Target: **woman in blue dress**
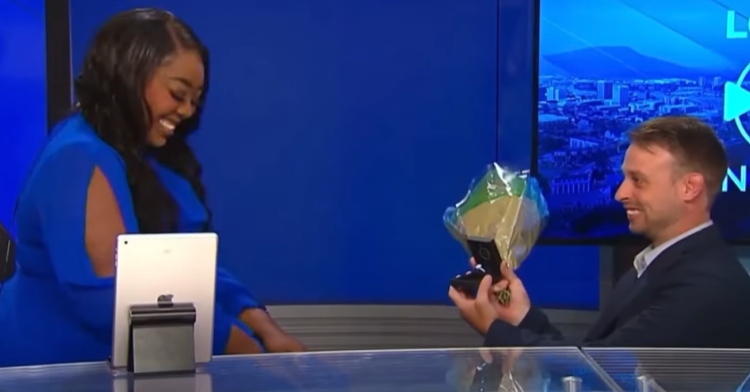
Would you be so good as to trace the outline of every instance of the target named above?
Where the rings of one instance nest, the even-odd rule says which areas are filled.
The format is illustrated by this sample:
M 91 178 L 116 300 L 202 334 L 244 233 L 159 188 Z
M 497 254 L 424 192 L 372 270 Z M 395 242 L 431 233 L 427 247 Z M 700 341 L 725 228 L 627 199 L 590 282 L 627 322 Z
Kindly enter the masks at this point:
M 206 193 L 201 178 L 201 167 L 185 138 L 197 126 L 200 106 L 205 97 L 208 50 L 186 24 L 168 12 L 152 9 L 138 9 L 115 15 L 96 35 L 75 83 L 77 102 L 76 112 L 56 126 L 41 152 L 20 195 L 15 221 L 17 236 L 17 273 L 0 291 L 0 366 L 11 366 L 105 360 L 111 352 L 114 295 L 113 284 L 116 236 L 123 233 L 201 232 L 210 228 L 210 212 L 206 205 Z M 214 344 L 214 354 L 303 351 L 306 347 L 281 329 L 248 291 L 224 270 L 219 268 L 217 280 Z

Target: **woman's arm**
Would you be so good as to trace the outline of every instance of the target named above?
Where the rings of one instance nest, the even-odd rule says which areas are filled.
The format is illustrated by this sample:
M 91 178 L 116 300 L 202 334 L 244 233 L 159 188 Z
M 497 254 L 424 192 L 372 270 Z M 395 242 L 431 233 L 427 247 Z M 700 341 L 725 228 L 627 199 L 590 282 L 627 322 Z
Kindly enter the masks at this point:
M 58 280 L 65 292 L 68 308 L 81 323 L 83 328 L 100 333 L 111 333 L 114 313 L 114 289 L 115 255 L 117 236 L 124 233 L 138 233 L 138 227 L 124 165 L 115 152 L 91 143 L 80 143 L 65 147 L 53 155 L 39 173 L 40 188 L 32 194 L 33 200 L 22 200 L 22 202 L 34 202 L 38 205 L 45 247 L 49 255 Z M 226 328 L 220 353 L 246 354 L 262 352 L 262 348 L 233 322 L 236 316 L 216 320 L 217 328 Z M 240 308 L 259 306 L 249 295 L 244 296 L 233 295 L 234 305 Z M 242 288 L 237 284 L 227 284 L 229 280 L 220 274 L 224 289 L 230 293 Z
M 252 330 L 255 332 L 265 347 L 268 352 L 296 352 L 307 351 L 306 346 L 298 340 L 286 332 L 277 324 L 266 310 L 257 309 L 246 309 L 240 316 L 240 320 Z
M 255 333 L 268 351 L 277 352 L 305 351 L 306 347 L 282 329 L 273 319 L 262 304 L 253 298 L 249 291 L 224 269 L 220 268 L 217 271 L 217 301 L 228 314 L 233 315 Z
M 240 314 L 239 319 L 253 331 L 263 340 L 264 337 L 272 336 L 275 334 L 283 332 L 281 328 L 271 317 L 266 310 L 256 308 L 254 309 L 250 308 L 245 310 Z
M 69 308 L 86 327 L 95 330 L 111 332 L 114 307 L 114 287 L 113 280 L 116 238 L 120 234 L 138 230 L 123 164 L 113 152 L 92 143 L 80 143 L 67 146 L 54 154 L 40 171 L 37 185 L 43 187 L 32 194 L 39 209 L 45 247 L 49 255 L 58 280 L 64 290 L 69 304 Z
M 222 306 L 224 312 L 234 317 L 238 317 L 244 311 L 248 309 L 256 309 L 265 310 L 265 306 L 255 299 L 250 292 L 229 273 L 224 269 L 218 266 L 217 271 L 216 294 L 216 302 Z
M 265 350 L 244 329 L 234 323 L 239 323 L 239 316 L 245 309 L 257 309 L 264 312 L 265 307 L 253 298 L 249 291 L 232 277 L 227 271 L 220 267 L 217 270 L 216 294 L 217 312 L 216 324 L 215 328 L 219 328 L 219 324 L 226 324 L 231 326 L 226 344 L 220 348 L 222 354 L 248 354 L 261 353 Z M 220 321 L 223 315 L 229 315 L 228 319 Z M 221 332 L 219 336 L 228 336 Z

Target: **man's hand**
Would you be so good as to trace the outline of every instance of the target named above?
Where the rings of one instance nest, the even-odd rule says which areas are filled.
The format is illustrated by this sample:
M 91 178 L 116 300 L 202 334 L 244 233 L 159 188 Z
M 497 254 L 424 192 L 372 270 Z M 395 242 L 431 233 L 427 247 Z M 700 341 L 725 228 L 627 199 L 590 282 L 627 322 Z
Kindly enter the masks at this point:
M 508 289 L 511 293 L 509 302 L 507 306 L 503 306 L 498 304 L 499 308 L 498 317 L 502 320 L 512 325 L 517 326 L 521 323 L 529 311 L 531 306 L 529 297 L 522 282 L 508 265 L 507 263 L 501 263 L 501 270 L 503 279 L 494 286 L 492 292 L 497 299 L 497 294 L 503 290 Z
M 451 286 L 449 289 L 449 296 L 458 309 L 460 314 L 466 321 L 471 326 L 481 334 L 484 335 L 495 320 L 499 318 L 499 309 L 500 305 L 497 301 L 497 297 L 492 296 L 492 277 L 488 275 L 481 280 L 476 298 L 472 299 Z
M 463 318 L 483 336 L 495 320 L 499 319 L 515 326 L 519 325 L 530 309 L 530 301 L 521 281 L 505 262 L 500 268 L 504 278 L 493 287 L 492 282 L 492 277 L 488 275 L 483 278 L 478 289 L 476 298 L 472 299 L 450 286 L 449 296 L 457 307 Z M 511 297 L 508 306 L 502 306 L 498 300 L 498 293 L 507 288 L 511 291 Z M 474 266 L 474 259 L 470 261 Z

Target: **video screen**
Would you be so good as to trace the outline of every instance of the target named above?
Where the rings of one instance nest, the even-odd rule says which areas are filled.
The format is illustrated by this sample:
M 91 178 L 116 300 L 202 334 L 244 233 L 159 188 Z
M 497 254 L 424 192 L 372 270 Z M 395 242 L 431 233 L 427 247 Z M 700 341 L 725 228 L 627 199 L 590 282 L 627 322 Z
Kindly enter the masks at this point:
M 735 0 L 541 0 L 540 21 L 538 105 L 538 142 L 536 148 L 536 171 L 548 200 L 551 216 L 542 240 L 549 242 L 604 242 L 630 236 L 625 211 L 613 197 L 622 179 L 621 165 L 628 142 L 627 132 L 643 121 L 663 115 L 690 115 L 701 119 L 713 126 L 726 148 L 731 164 L 713 212 L 713 218 L 729 242 L 742 243 L 750 241 L 750 196 L 747 192 L 747 164 L 750 159 L 750 38 L 749 30 L 750 2 Z

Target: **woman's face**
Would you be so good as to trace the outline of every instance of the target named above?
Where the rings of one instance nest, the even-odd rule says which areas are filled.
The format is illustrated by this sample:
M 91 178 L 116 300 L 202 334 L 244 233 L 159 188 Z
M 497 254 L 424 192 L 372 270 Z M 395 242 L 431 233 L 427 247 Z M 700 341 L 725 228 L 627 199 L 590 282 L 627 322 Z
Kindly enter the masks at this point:
M 158 67 L 147 84 L 145 91 L 145 100 L 150 110 L 151 116 L 151 122 L 149 131 L 147 135 L 147 143 L 153 147 L 160 147 L 166 144 L 167 140 L 172 136 L 179 123 L 191 117 L 195 112 L 203 90 L 205 72 L 202 60 L 198 52 L 190 50 L 191 51 L 180 51 L 166 59 L 162 65 Z

